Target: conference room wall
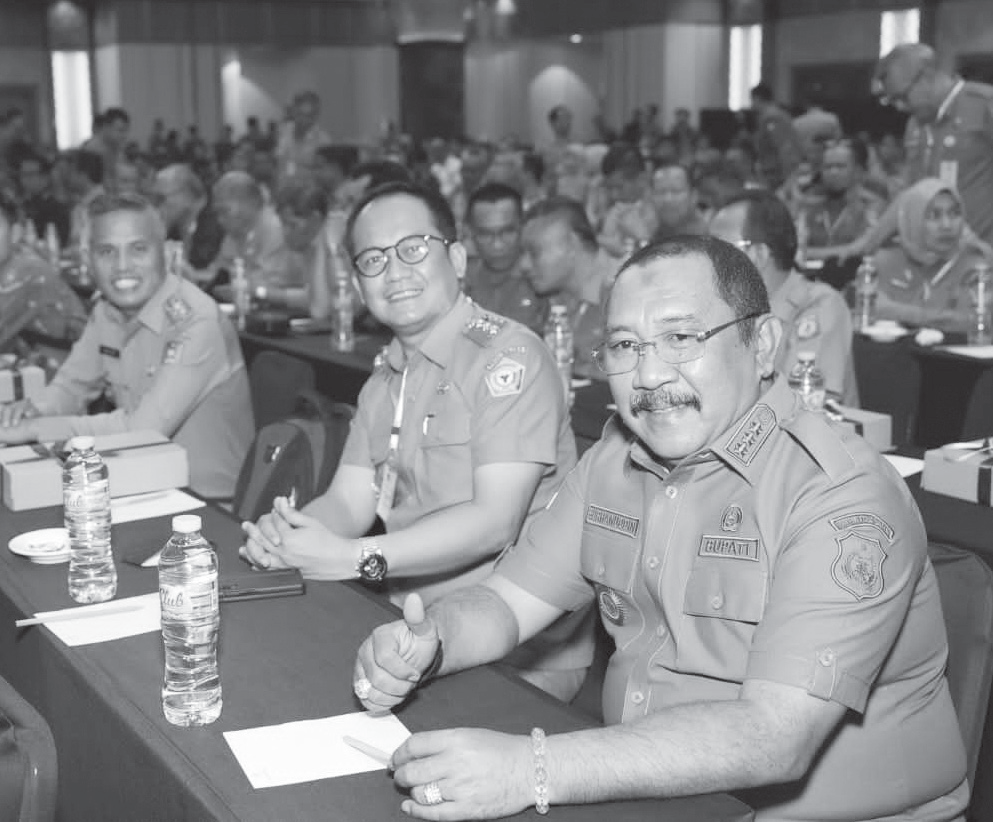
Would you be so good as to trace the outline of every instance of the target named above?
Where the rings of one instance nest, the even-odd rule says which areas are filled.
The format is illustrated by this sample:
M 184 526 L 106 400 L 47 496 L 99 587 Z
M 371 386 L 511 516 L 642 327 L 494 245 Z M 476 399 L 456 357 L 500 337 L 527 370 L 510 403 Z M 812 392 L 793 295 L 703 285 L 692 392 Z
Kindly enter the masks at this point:
M 976 0 L 958 1 L 947 0 L 937 6 L 937 16 L 935 45 L 939 53 L 949 67 L 954 66 L 955 58 L 961 55 L 989 54 L 993 49 L 993 17 L 989 0 Z

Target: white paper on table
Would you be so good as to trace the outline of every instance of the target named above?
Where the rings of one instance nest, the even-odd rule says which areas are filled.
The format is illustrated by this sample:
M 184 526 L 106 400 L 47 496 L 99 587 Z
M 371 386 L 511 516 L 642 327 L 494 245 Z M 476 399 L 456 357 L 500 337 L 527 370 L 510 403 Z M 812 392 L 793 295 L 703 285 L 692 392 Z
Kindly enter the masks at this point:
M 923 460 L 904 456 L 889 454 L 883 454 L 884 458 L 905 478 L 921 472 L 923 468 Z
M 116 607 L 124 603 L 133 603 L 138 607 L 134 610 L 51 623 L 46 626 L 68 646 L 77 646 L 102 642 L 161 630 L 159 593 L 112 600 L 106 603 L 83 606 L 66 610 L 90 613 L 98 613 L 102 608 Z M 39 617 L 61 613 L 61 611 L 35 613 Z
M 959 345 L 951 345 L 947 346 L 941 346 L 940 350 L 946 351 L 952 353 L 970 357 L 977 359 L 993 359 L 993 345 L 977 345 L 973 346 Z
M 114 498 L 111 502 L 111 522 L 117 524 L 175 514 L 197 509 L 206 506 L 205 502 L 179 489 L 170 489 Z
M 377 748 L 390 756 L 410 735 L 409 730 L 392 714 L 373 716 L 366 712 L 357 712 L 331 717 L 228 732 L 223 735 L 254 789 L 300 783 L 384 769 L 383 765 L 343 741 L 343 736 L 350 736 Z

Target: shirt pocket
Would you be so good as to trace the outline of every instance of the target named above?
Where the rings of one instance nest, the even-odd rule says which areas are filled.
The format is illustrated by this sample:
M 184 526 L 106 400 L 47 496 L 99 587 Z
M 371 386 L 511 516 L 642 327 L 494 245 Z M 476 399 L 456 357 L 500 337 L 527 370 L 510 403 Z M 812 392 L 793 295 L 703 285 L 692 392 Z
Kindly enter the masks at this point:
M 414 474 L 418 488 L 418 496 L 426 509 L 431 510 L 471 501 L 474 497 L 473 457 L 471 448 L 472 420 L 470 411 L 458 397 L 451 397 L 443 404 L 430 408 L 424 418 L 415 422 L 422 427 L 422 437 Z
M 683 672 L 742 682 L 746 672 L 749 652 L 755 630 L 765 611 L 767 576 L 764 566 L 741 560 L 697 558 L 687 580 L 684 593 L 681 624 L 677 642 L 677 668 Z
M 587 527 L 583 530 L 580 556 L 581 560 L 581 573 L 591 584 L 595 592 L 596 604 L 605 627 L 615 638 L 620 646 L 624 645 L 618 629 L 624 628 L 624 636 L 640 633 L 644 626 L 644 615 L 634 595 L 635 585 L 639 568 L 640 546 L 638 541 L 622 535 L 609 536 L 596 529 Z

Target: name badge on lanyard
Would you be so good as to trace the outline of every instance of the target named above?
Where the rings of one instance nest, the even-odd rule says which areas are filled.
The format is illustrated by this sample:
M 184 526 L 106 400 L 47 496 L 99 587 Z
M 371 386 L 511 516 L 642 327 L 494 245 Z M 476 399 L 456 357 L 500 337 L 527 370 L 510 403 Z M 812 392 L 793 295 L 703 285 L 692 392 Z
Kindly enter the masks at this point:
M 386 461 L 380 466 L 377 487 L 378 495 L 376 514 L 384 523 L 388 522 L 396 500 L 396 490 L 398 475 L 397 469 L 399 458 L 399 440 L 403 417 L 407 371 L 405 367 L 402 376 L 399 394 L 390 433 L 388 453 Z
M 955 160 L 941 160 L 939 170 L 939 177 L 944 184 L 957 188 L 957 180 L 958 162 Z

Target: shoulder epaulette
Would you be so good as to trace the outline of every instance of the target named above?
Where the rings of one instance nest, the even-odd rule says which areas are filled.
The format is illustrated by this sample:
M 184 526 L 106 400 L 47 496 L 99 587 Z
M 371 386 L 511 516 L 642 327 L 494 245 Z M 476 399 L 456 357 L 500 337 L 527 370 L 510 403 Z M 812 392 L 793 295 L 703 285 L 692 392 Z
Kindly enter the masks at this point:
M 504 317 L 486 312 L 475 313 L 466 323 L 463 332 L 466 337 L 482 347 L 487 347 L 497 335 L 507 322 Z

